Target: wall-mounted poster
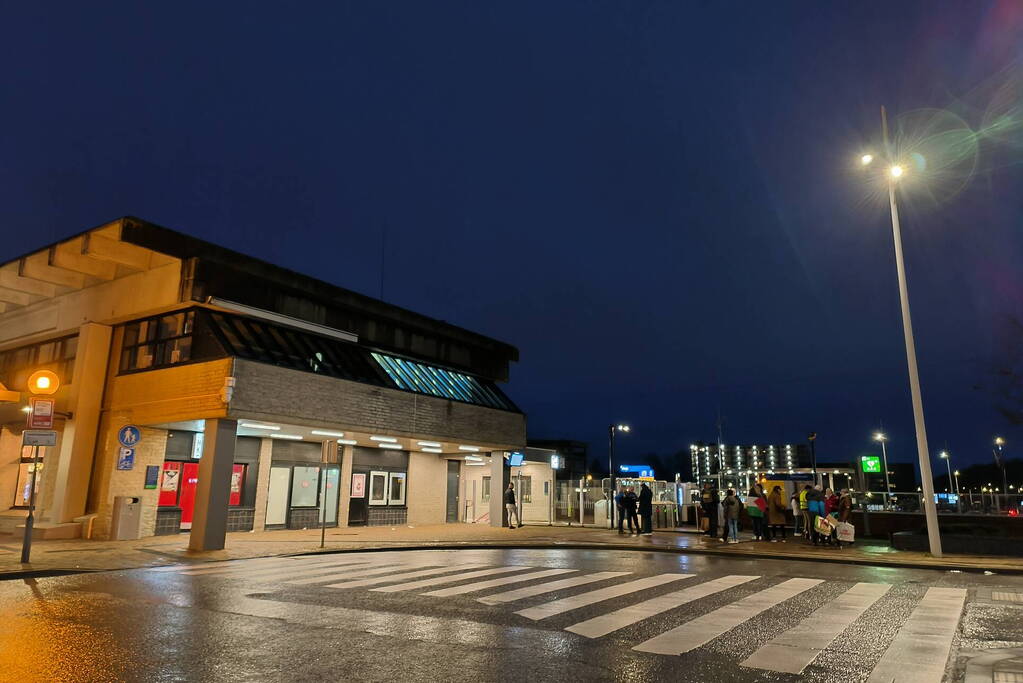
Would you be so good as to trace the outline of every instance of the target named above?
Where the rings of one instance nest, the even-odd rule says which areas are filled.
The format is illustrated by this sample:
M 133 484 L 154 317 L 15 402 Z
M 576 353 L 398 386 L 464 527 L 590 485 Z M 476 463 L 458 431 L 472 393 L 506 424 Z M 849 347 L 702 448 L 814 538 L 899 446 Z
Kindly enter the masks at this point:
M 366 480 L 366 473 L 352 473 L 352 481 L 351 498 L 365 498 Z

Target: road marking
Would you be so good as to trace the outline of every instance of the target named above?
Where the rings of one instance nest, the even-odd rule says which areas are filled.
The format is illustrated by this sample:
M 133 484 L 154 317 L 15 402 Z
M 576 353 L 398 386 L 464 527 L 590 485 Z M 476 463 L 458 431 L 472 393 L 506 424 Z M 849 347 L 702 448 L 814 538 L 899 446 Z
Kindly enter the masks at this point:
M 254 575 L 262 573 L 276 572 L 288 569 L 299 571 L 315 567 L 328 566 L 343 566 L 353 564 L 364 564 L 372 560 L 364 558 L 354 559 L 350 558 L 342 559 L 322 559 L 303 561 L 294 560 L 276 565 L 261 565 L 254 567 L 232 567 L 220 569 L 199 569 L 180 572 L 186 575 Z
M 632 572 L 615 572 L 610 571 L 572 577 L 555 581 L 494 594 L 489 596 L 478 598 L 479 602 L 491 605 L 516 601 L 525 598 L 557 591 L 563 589 L 627 575 Z
M 663 612 L 673 609 L 682 605 L 759 578 L 759 576 L 733 575 L 712 580 L 675 592 L 648 600 L 569 626 L 565 630 L 591 638 L 597 638 Z
M 502 573 L 531 569 L 531 567 L 521 566 L 510 566 L 487 569 L 449 576 L 427 579 L 385 587 L 370 589 L 377 592 L 393 592 L 411 590 L 429 586 Z
M 967 594 L 965 589 L 931 587 L 909 617 L 870 675 L 867 683 L 926 683 L 942 680 L 956 631 L 961 617 Z
M 379 575 L 391 575 L 395 572 L 420 568 L 435 567 L 437 562 L 420 564 L 360 566 L 351 567 L 325 568 L 311 572 L 307 572 L 305 577 L 283 581 L 290 585 L 309 585 L 337 579 L 353 579 Z M 328 574 L 337 569 L 345 569 L 343 576 L 336 575 L 332 576 Z
M 764 645 L 740 664 L 746 667 L 798 674 L 822 651 L 828 647 L 834 640 L 872 605 L 887 593 L 891 586 L 887 584 L 857 583 L 847 591 L 818 609 L 808 617 Z
M 635 646 L 633 650 L 658 654 L 682 654 L 705 644 L 768 609 L 823 582 L 819 579 L 793 578 L 706 614 Z
M 539 620 L 599 602 L 683 579 L 692 578 L 694 574 L 677 574 L 669 573 L 644 578 L 553 601 L 519 611 L 515 613 L 534 620 Z
M 437 597 L 446 597 L 484 590 L 489 588 L 548 577 L 578 571 L 574 569 L 549 569 L 540 571 L 467 584 L 428 592 L 422 595 Z
M 483 564 L 477 564 L 454 565 L 409 571 L 370 578 L 360 579 L 327 585 L 326 588 L 353 588 L 412 579 L 459 571 L 463 571 L 487 566 Z

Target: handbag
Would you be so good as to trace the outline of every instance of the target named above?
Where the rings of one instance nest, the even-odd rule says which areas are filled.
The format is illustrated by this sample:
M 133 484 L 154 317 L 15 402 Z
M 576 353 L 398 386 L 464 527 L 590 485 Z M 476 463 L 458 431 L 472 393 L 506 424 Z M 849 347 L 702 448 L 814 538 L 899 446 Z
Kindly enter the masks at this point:
M 821 516 L 815 516 L 814 527 L 819 534 L 830 535 L 833 528 L 829 517 Z
M 839 541 L 853 543 L 855 536 L 855 529 L 853 525 L 845 522 L 839 522 L 837 526 L 837 537 Z

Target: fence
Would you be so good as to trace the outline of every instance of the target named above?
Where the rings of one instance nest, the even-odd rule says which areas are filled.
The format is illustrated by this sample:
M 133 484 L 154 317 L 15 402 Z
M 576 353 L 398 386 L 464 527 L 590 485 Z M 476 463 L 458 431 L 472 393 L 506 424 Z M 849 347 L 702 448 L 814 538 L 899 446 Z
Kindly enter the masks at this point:
M 934 494 L 938 513 L 945 514 L 986 514 L 1019 517 L 1023 518 L 1023 493 L 1009 493 L 967 492 L 960 495 L 945 493 Z M 887 495 L 883 492 L 854 492 L 854 508 L 871 512 L 922 512 L 922 496 L 921 492 L 893 492 Z

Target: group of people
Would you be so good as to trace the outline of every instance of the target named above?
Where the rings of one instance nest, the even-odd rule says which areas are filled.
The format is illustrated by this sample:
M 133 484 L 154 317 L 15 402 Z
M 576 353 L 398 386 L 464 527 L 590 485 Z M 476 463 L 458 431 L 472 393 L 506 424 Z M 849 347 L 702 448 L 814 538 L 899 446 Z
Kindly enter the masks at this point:
M 753 484 L 744 500 L 740 498 L 734 489 L 728 489 L 723 499 L 712 482 L 705 482 L 701 494 L 701 508 L 707 523 L 706 534 L 727 543 L 738 543 L 738 530 L 743 508 L 752 522 L 753 541 L 786 542 L 787 513 L 791 507 L 793 513 L 795 537 L 801 535 L 815 545 L 836 543 L 840 546 L 837 535 L 838 523 L 849 523 L 852 505 L 849 489 L 842 489 L 838 496 L 830 488 L 808 485 L 792 495 L 787 504 L 782 486 L 774 485 L 768 495 L 761 483 Z M 719 537 L 719 513 L 724 523 Z
M 624 534 L 624 524 L 627 520 L 630 535 L 652 535 L 653 497 L 652 490 L 643 482 L 638 496 L 634 487 L 621 487 L 617 490 L 614 500 L 618 516 L 618 534 Z

